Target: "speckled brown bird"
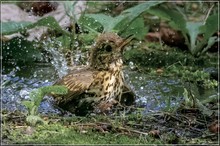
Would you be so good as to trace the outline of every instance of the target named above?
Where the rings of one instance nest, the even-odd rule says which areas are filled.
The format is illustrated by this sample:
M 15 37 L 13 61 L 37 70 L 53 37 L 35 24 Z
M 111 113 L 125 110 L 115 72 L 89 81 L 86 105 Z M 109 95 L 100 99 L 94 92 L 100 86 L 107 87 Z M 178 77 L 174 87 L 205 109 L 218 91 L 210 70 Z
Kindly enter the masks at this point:
M 111 109 L 112 106 L 117 104 L 132 105 L 135 99 L 134 93 L 130 89 L 126 84 L 122 70 L 123 65 L 122 56 L 125 45 L 129 43 L 133 39 L 130 36 L 125 39 L 121 38 L 117 34 L 113 33 L 104 33 L 99 35 L 96 41 L 94 46 L 91 51 L 89 61 L 89 66 L 79 70 L 74 70 L 55 83 L 55 85 L 65 85 L 68 89 L 68 94 L 62 96 L 54 95 L 55 103 L 61 108 L 69 111 L 78 115 L 86 115 L 90 111 L 105 111 Z

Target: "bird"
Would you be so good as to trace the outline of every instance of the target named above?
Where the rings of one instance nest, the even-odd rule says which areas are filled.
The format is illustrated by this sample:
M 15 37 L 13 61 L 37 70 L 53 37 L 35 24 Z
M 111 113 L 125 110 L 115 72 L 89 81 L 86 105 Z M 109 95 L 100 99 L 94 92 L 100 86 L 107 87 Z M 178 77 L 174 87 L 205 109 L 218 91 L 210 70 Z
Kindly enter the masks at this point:
M 131 88 L 126 84 L 123 72 L 123 62 L 122 58 L 124 49 L 127 44 L 133 39 L 132 34 L 124 39 L 117 34 L 112 32 L 106 32 L 100 34 L 97 38 L 89 54 L 89 65 L 78 70 L 77 69 L 70 71 L 67 75 L 56 81 L 54 85 L 62 85 L 68 88 L 68 93 L 65 95 L 53 95 L 55 103 L 59 108 L 63 109 L 80 116 L 84 116 L 93 111 L 100 112 L 105 112 L 110 110 L 115 105 L 122 105 L 129 106 L 133 104 L 135 100 L 135 95 Z

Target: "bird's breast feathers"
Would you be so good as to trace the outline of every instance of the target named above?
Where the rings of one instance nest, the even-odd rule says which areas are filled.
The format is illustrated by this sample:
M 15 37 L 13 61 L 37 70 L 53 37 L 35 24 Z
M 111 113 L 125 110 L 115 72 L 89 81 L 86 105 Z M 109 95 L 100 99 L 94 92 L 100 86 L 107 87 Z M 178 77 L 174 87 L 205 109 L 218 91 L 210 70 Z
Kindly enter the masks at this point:
M 107 100 L 118 97 L 121 94 L 122 90 L 121 91 L 124 82 L 123 79 L 123 74 L 121 71 L 113 72 L 105 71 L 101 71 L 103 72 L 99 72 L 92 83 L 89 88 L 86 92 L 91 94 L 91 93 L 95 94 L 93 95 L 99 99 L 103 99 Z

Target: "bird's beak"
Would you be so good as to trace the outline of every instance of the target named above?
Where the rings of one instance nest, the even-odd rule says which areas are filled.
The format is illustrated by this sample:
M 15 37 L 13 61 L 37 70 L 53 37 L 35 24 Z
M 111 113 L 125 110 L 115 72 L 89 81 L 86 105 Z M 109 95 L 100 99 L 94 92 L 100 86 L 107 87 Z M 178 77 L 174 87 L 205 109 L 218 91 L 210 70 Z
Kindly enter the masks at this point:
M 121 48 L 119 49 L 123 51 L 124 46 L 125 46 L 134 39 L 134 35 L 128 35 L 130 36 L 126 37 L 122 43 L 119 48 Z

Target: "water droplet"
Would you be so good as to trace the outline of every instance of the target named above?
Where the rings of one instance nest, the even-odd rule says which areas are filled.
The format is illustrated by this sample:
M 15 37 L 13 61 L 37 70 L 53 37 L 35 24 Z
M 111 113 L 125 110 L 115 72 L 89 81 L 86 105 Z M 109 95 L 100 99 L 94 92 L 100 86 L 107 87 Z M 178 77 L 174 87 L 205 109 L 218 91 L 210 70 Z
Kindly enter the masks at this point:
M 20 96 L 24 99 L 28 99 L 29 97 L 29 91 L 28 91 L 24 89 L 22 89 L 19 93 Z
M 34 72 L 33 77 L 37 77 L 37 74 L 38 73 Z
M 15 67 L 17 71 L 20 71 L 20 67 L 17 66 Z
M 79 42 L 77 41 L 75 41 L 74 46 L 77 47 L 79 46 Z

